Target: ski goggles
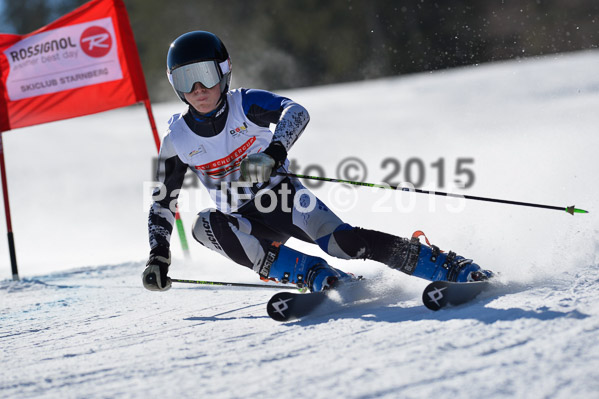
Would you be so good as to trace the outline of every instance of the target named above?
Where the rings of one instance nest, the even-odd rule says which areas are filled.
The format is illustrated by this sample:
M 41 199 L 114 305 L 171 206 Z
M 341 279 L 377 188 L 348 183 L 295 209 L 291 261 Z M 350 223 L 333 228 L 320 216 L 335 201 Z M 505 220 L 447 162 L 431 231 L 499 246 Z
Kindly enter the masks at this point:
M 228 59 L 220 63 L 213 61 L 203 61 L 190 64 L 184 65 L 175 69 L 171 72 L 167 74 L 171 85 L 178 91 L 188 93 L 192 91 L 195 83 L 199 82 L 207 88 L 211 88 L 219 83 L 223 76 L 230 72 L 230 65 Z

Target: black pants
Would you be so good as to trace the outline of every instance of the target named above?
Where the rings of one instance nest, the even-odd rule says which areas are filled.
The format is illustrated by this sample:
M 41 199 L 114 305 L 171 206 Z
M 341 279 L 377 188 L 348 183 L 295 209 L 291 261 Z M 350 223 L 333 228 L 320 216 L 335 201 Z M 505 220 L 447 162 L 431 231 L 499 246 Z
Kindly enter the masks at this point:
M 373 259 L 384 263 L 392 267 L 398 267 L 406 256 L 408 240 L 383 233 L 353 227 L 345 223 L 319 199 L 296 179 L 286 179 L 271 190 L 260 193 L 250 202 L 241 207 L 237 212 L 226 214 L 216 209 L 209 208 L 199 213 L 193 225 L 193 236 L 201 244 L 220 253 L 237 263 L 257 271 L 262 263 L 266 251 L 274 241 L 284 243 L 291 237 L 319 245 L 328 255 L 344 259 Z

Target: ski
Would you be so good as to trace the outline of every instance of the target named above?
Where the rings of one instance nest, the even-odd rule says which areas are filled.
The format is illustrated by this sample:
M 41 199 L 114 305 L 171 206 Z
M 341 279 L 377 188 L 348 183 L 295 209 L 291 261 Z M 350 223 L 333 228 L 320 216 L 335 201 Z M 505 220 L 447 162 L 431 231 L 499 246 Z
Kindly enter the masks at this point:
M 464 282 L 434 281 L 427 285 L 423 293 L 422 298 L 425 306 L 429 309 L 436 311 L 449 305 L 460 305 L 472 300 L 490 285 L 490 281 Z
M 267 313 L 274 321 L 284 322 L 302 318 L 311 314 L 329 297 L 329 293 L 338 291 L 334 289 L 326 291 L 307 293 L 280 292 L 273 295 L 267 304 Z M 469 282 L 465 283 L 441 281 L 434 281 L 427 285 L 423 293 L 422 298 L 425 306 L 430 309 L 435 311 L 450 305 L 456 306 L 469 302 L 490 286 L 490 281 Z
M 319 291 L 321 292 L 303 293 L 279 292 L 272 296 L 267 305 L 267 313 L 275 321 L 283 322 L 301 318 L 309 314 L 323 302 L 327 297 L 327 291 Z
M 323 291 L 302 293 L 296 292 L 280 292 L 273 295 L 267 304 L 267 313 L 273 320 L 283 322 L 302 318 L 311 314 L 324 302 L 328 302 L 329 305 L 336 304 L 332 309 L 339 309 L 347 304 L 364 298 L 365 292 L 360 289 L 356 290 L 356 284 L 361 285 L 365 281 L 362 276 L 354 276 L 351 281 L 338 282 L 334 287 Z

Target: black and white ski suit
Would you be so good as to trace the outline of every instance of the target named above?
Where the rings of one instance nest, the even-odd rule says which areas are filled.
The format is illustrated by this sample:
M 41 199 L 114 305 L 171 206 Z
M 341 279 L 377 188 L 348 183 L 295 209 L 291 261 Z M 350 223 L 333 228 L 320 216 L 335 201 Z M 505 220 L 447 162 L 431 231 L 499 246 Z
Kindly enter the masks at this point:
M 317 244 L 328 254 L 343 259 L 359 258 L 376 260 L 398 268 L 408 263 L 409 241 L 383 233 L 353 227 L 345 223 L 296 179 L 277 175 L 264 184 L 240 183 L 240 162 L 248 155 L 264 151 L 273 143 L 284 149 L 278 172 L 286 172 L 289 164 L 285 157 L 304 130 L 309 121 L 309 114 L 305 108 L 291 100 L 267 91 L 252 89 L 236 89 L 225 94 L 217 109 L 207 116 L 201 115 L 190 106 L 185 113 L 172 115 L 167 133 L 163 140 L 159 157 L 157 177 L 161 184 L 154 192 L 154 201 L 149 214 L 149 235 L 151 250 L 168 248 L 175 219 L 176 203 L 187 169 L 196 174 L 215 202 L 216 207 L 201 211 L 193 224 L 193 237 L 203 245 L 222 254 L 237 263 L 258 271 L 268 248 L 275 241 L 284 243 L 291 237 Z M 269 129 L 271 124 L 275 124 L 274 133 Z

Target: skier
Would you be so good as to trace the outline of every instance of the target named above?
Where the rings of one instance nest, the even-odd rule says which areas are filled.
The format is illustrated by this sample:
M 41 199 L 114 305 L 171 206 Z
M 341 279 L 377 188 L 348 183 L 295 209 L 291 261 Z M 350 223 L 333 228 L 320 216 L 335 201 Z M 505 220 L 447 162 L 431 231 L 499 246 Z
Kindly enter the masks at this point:
M 327 254 L 343 259 L 371 259 L 408 274 L 430 280 L 469 281 L 486 279 L 492 274 L 471 261 L 452 252 L 443 253 L 437 247 L 421 244 L 418 238 L 407 239 L 346 224 L 296 179 L 276 174 L 288 171 L 287 155 L 310 121 L 307 110 L 294 101 L 267 91 L 252 89 L 229 89 L 232 63 L 225 46 L 216 35 L 203 31 L 194 31 L 182 35 L 171 43 L 167 56 L 167 76 L 179 99 L 188 105 L 186 112 L 172 116 L 159 155 L 158 175 L 161 185 L 153 193 L 154 201 L 149 213 L 150 256 L 142 276 L 143 285 L 150 290 L 163 291 L 172 287 L 168 271 L 171 262 L 169 244 L 175 218 L 177 194 L 182 185 L 186 171 L 191 168 L 208 190 L 216 205 L 216 209 L 206 209 L 199 213 L 192 227 L 192 236 L 200 243 L 239 264 L 253 269 L 262 279 L 293 283 L 317 291 L 329 288 L 341 280 L 350 280 L 352 276 L 327 264 L 323 259 L 296 251 L 284 244 L 291 237 L 319 245 Z M 268 127 L 275 123 L 274 134 Z

